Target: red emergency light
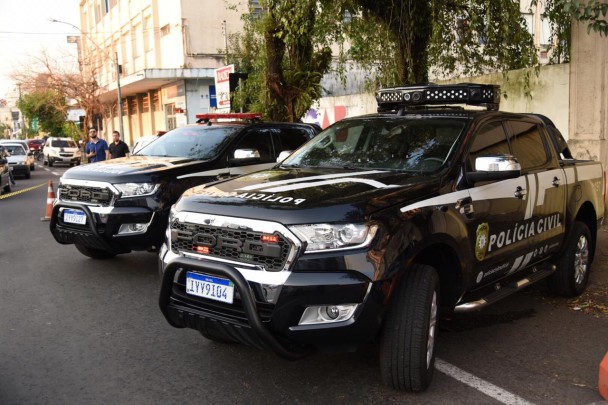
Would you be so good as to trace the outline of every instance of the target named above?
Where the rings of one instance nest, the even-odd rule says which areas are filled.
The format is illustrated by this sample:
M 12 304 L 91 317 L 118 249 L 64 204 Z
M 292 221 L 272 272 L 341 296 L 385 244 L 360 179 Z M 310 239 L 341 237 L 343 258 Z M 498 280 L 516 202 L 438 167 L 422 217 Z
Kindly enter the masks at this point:
M 261 120 L 263 114 L 259 113 L 209 113 L 205 114 L 197 114 L 196 117 L 198 123 L 204 122 L 208 122 L 212 120 L 222 119 L 243 120 Z

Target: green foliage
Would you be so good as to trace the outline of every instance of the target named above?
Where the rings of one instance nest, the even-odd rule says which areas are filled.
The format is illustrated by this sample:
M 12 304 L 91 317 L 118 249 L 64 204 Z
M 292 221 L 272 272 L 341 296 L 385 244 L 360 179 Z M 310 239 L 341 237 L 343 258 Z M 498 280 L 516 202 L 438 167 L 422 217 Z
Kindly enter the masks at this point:
M 55 136 L 61 134 L 64 122 L 66 121 L 66 115 L 67 108 L 65 98 L 55 91 L 51 90 L 45 90 L 41 91 L 35 91 L 25 95 L 18 101 L 17 106 L 30 121 L 34 118 L 38 118 L 39 126 L 42 131 L 50 133 Z
M 572 19 L 583 22 L 587 22 L 587 33 L 595 32 L 598 33 L 602 36 L 608 37 L 608 22 L 607 18 L 608 12 L 608 2 L 597 0 L 582 1 L 574 0 L 555 0 L 555 7 L 560 9 L 564 13 L 568 15 Z
M 321 95 L 321 79 L 331 66 L 332 58 L 331 46 L 333 42 L 342 43 L 342 18 L 345 8 L 341 1 L 315 0 L 267 0 L 259 2 L 263 9 L 262 16 L 244 15 L 245 27 L 243 34 L 231 35 L 229 47 L 229 63 L 234 63 L 237 71 L 249 73 L 249 77 L 240 92 L 235 98 L 236 109 L 242 108 L 263 113 L 267 119 L 278 121 L 297 121 Z
M 71 121 L 65 121 L 62 126 L 62 131 L 63 135 L 68 137 L 74 139 L 75 141 L 84 140 L 84 132 L 80 130 L 77 124 Z

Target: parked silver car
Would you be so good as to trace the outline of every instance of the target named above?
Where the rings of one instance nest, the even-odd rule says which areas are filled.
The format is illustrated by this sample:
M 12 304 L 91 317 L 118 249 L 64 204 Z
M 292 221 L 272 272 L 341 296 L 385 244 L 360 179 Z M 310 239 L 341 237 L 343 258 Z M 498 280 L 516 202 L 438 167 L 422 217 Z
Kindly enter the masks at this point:
M 13 172 L 13 176 L 23 175 L 27 179 L 31 178 L 30 169 L 30 165 L 28 153 L 29 153 L 21 144 L 17 143 L 3 143 L 2 145 L 8 153 L 9 155 L 6 159 L 9 165 Z

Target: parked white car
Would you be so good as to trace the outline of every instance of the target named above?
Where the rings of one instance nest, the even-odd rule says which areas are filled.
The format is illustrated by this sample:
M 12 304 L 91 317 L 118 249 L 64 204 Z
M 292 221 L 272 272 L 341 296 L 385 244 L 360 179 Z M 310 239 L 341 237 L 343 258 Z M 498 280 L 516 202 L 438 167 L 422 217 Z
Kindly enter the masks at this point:
M 46 142 L 43 151 L 43 164 L 52 167 L 56 163 L 66 163 L 72 166 L 81 164 L 81 151 L 75 141 L 70 138 L 62 137 L 49 137 Z

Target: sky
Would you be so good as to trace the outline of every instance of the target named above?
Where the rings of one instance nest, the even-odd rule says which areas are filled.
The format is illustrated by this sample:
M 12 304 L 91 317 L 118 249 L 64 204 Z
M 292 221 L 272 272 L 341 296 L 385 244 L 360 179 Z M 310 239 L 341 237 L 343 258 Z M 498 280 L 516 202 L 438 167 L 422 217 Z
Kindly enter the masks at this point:
M 45 49 L 55 59 L 64 63 L 74 64 L 77 69 L 77 55 L 76 44 L 67 43 L 67 35 L 79 35 L 79 31 L 68 25 L 49 21 L 50 18 L 67 22 L 80 27 L 79 8 L 80 0 L 0 0 L 0 99 L 6 99 L 10 105 L 14 105 L 17 95 L 16 85 L 10 78 L 10 74 L 21 66 L 33 63 L 31 59 Z

